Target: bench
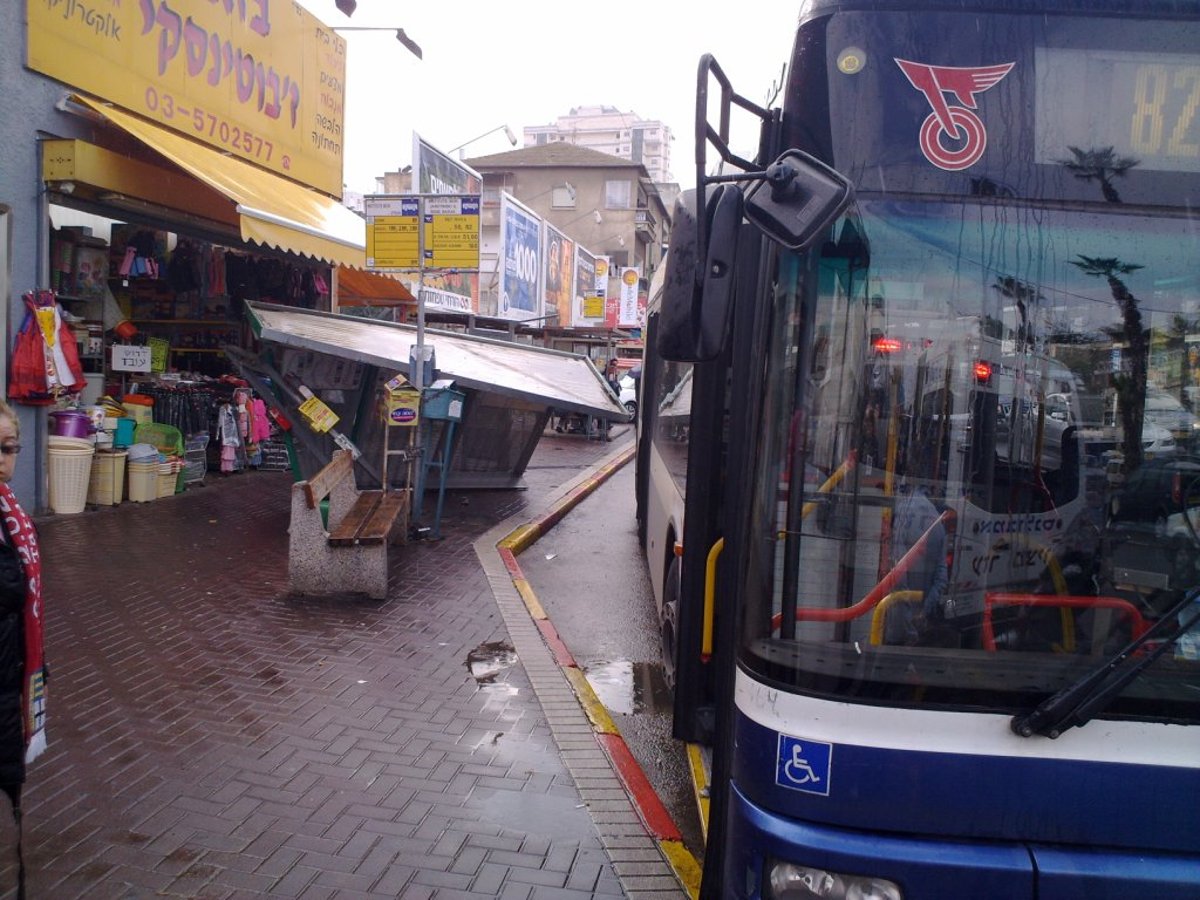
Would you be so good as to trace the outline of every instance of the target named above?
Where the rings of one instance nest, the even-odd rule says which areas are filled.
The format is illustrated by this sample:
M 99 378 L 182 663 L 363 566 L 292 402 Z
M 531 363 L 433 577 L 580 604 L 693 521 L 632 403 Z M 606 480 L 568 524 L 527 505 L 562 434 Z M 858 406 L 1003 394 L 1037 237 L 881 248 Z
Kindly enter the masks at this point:
M 289 586 L 291 591 L 303 594 L 364 593 L 375 599 L 387 599 L 388 545 L 405 539 L 409 505 L 409 491 L 358 490 L 355 484 L 352 454 L 344 449 L 333 453 L 332 460 L 309 480 L 295 483 L 292 488 L 291 518 L 289 528 Z M 328 497 L 328 526 L 323 520 L 320 505 Z

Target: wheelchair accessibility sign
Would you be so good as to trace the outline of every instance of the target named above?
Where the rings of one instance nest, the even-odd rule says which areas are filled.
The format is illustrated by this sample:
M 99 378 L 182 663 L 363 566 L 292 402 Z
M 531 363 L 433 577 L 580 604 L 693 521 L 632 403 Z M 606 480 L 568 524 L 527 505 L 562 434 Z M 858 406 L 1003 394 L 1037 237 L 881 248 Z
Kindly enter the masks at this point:
M 830 791 L 832 744 L 806 740 L 780 733 L 778 737 L 778 749 L 776 765 L 776 782 L 779 786 L 813 794 L 828 796 Z

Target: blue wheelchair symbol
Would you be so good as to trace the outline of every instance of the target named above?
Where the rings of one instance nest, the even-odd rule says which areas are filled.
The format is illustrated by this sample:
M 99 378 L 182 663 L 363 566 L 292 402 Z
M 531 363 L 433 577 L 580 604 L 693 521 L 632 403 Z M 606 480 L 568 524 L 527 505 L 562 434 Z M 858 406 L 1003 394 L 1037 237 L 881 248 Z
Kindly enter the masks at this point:
M 827 743 L 804 740 L 780 733 L 778 743 L 778 751 L 776 765 L 776 783 L 780 786 L 804 792 L 828 796 L 830 791 L 830 781 L 832 745 Z

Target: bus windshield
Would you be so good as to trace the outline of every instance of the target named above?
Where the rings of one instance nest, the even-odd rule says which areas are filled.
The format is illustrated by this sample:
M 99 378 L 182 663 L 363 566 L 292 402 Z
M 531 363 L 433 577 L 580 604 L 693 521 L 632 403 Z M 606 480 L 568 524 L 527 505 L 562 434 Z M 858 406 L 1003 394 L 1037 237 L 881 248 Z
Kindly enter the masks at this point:
M 1200 237 L 1189 220 L 1108 207 L 1049 209 L 998 201 L 945 202 L 863 196 L 820 247 L 806 254 L 775 255 L 761 444 L 754 484 L 741 661 L 769 682 L 819 693 L 914 705 L 1016 711 L 1073 682 L 1166 615 L 1200 584 Z M 1200 714 L 1200 654 L 1196 634 L 1186 633 L 1124 690 L 1104 714 L 1194 723 Z

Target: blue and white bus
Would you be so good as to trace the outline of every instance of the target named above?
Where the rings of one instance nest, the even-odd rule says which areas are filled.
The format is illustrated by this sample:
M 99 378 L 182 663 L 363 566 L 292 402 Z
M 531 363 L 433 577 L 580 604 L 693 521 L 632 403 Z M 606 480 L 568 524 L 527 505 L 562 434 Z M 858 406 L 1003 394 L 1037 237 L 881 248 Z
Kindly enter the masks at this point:
M 702 894 L 710 897 L 1042 900 L 1200 897 L 1200 451 L 1193 443 L 1200 405 L 1200 2 L 1189 0 L 812 0 L 804 4 L 779 109 L 765 109 L 737 92 L 712 57 L 701 60 L 697 101 L 697 190 L 679 205 L 660 296 L 648 309 L 637 482 L 639 521 L 664 624 L 664 651 L 674 675 L 676 736 L 711 748 L 711 805 Z M 756 156 L 743 159 L 727 145 L 733 115 L 762 120 Z M 1147 419 L 1148 398 L 1172 397 L 1174 433 Z

